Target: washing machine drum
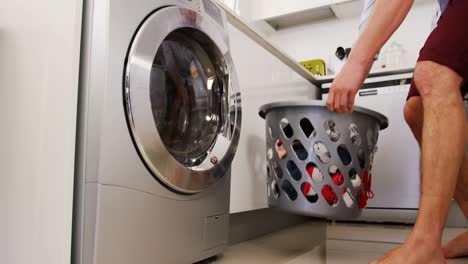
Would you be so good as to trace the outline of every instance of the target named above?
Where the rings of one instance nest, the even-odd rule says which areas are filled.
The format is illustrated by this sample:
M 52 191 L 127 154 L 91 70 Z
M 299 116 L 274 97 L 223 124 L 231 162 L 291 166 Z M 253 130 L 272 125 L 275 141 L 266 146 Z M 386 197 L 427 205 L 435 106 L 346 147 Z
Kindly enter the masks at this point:
M 184 7 L 167 7 L 154 13 L 143 22 L 130 46 L 125 73 L 124 95 L 128 124 L 137 150 L 146 166 L 155 178 L 173 191 L 190 194 L 201 192 L 213 185 L 226 175 L 234 156 L 239 139 L 241 115 L 239 92 L 234 76 L 234 69 L 226 41 L 226 37 L 221 27 L 208 16 Z

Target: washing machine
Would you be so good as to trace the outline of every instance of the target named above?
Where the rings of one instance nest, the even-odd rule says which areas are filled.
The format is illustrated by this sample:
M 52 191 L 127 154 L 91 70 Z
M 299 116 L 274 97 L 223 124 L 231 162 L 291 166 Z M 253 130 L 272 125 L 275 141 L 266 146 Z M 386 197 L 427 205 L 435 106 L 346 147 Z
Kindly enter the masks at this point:
M 228 237 L 230 184 L 230 166 L 234 157 L 239 139 L 241 119 L 241 102 L 235 70 L 231 57 L 225 13 L 211 0 L 137 0 L 86 0 L 84 4 L 80 85 L 73 235 L 72 264 L 156 264 L 181 264 L 192 263 L 221 253 L 226 246 Z

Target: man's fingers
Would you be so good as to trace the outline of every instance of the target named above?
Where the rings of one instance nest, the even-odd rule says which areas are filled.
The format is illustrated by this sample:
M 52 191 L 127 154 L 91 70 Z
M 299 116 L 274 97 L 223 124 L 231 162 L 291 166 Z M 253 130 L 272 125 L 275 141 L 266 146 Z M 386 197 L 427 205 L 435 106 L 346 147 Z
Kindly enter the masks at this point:
M 340 113 L 341 111 L 340 104 L 341 96 L 341 92 L 336 92 L 333 105 L 334 111 L 335 111 Z
M 330 111 L 332 111 L 335 109 L 333 108 L 334 102 L 334 96 L 335 98 L 334 91 L 332 90 L 330 90 L 330 92 L 329 96 L 327 100 L 327 106 Z
M 350 92 L 344 92 L 346 93 L 342 93 L 340 97 L 340 111 L 345 113 L 348 112 L 348 93 Z
M 349 93 L 348 98 L 348 108 L 350 112 L 353 112 L 354 111 L 355 101 L 355 94 L 351 93 Z
M 345 113 L 352 112 L 354 111 L 355 95 L 350 89 L 342 89 L 336 88 L 332 86 L 329 96 L 327 100 L 327 108 L 331 111 L 335 111 L 341 113 Z

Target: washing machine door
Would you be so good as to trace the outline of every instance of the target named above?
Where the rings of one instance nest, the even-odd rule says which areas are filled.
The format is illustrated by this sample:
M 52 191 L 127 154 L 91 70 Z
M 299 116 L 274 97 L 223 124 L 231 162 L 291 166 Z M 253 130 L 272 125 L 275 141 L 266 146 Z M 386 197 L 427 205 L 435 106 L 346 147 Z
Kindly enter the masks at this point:
M 152 14 L 143 22 L 135 36 L 129 50 L 126 66 L 124 85 L 124 103 L 131 135 L 142 160 L 156 179 L 175 192 L 189 194 L 198 193 L 208 188 L 225 176 L 233 160 L 239 139 L 241 116 L 240 98 L 234 68 L 227 43 L 227 36 L 220 26 L 209 17 L 193 10 L 178 6 L 164 8 Z

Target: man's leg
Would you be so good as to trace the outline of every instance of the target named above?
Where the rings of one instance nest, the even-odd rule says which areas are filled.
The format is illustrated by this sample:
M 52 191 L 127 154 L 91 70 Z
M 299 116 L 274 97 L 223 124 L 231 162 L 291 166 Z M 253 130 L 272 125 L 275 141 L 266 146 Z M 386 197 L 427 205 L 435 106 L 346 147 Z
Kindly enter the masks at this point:
M 468 218 L 468 156 L 466 153 L 465 155 L 464 162 L 461 170 L 456 189 L 454 198 L 457 202 L 462 210 L 467 220 Z M 467 245 L 468 247 L 468 242 Z
M 405 106 L 404 113 L 405 119 L 412 131 L 420 146 L 421 145 L 423 121 L 423 107 L 422 98 L 418 96 L 409 99 Z M 465 153 L 463 164 L 458 177 L 458 180 L 454 197 L 456 201 L 462 210 L 467 220 L 468 218 L 468 155 Z M 444 256 L 447 258 L 452 258 L 464 256 L 468 256 L 468 231 L 467 231 L 443 247 Z
M 465 155 L 464 162 L 458 180 L 454 197 L 460 207 L 465 215 L 466 219 L 468 219 L 468 155 Z M 467 231 L 456 238 L 443 247 L 443 252 L 445 257 L 448 258 L 464 257 L 468 256 L 468 231 Z
M 418 63 L 415 71 L 414 78 L 423 102 L 424 115 L 422 139 L 421 172 L 421 196 L 418 216 L 415 227 L 409 238 L 401 247 L 385 256 L 375 263 L 389 263 L 393 264 L 404 263 L 408 264 L 417 263 L 443 263 L 444 259 L 441 247 L 441 236 L 455 188 L 465 151 L 467 128 L 461 97 L 460 88 L 463 79 L 456 73 L 447 67 L 428 61 L 423 61 Z

